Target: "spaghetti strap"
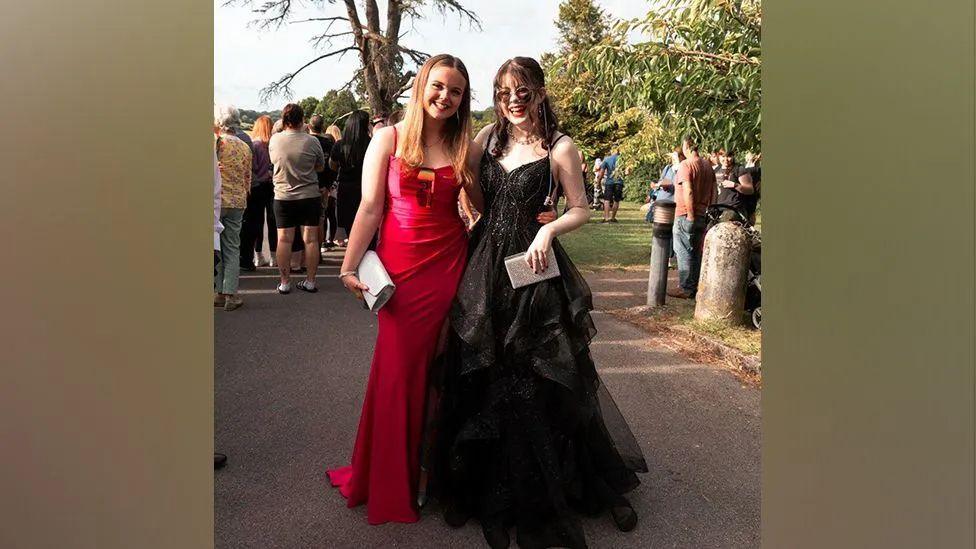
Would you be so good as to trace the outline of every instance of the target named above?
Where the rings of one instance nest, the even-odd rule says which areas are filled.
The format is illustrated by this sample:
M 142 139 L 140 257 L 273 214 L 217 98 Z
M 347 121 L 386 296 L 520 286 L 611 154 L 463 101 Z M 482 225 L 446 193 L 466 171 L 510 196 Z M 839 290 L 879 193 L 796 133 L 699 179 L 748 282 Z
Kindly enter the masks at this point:
M 394 135 L 394 148 L 392 156 L 396 157 L 397 149 L 398 134 L 397 129 L 395 125 L 392 126 L 392 127 Z

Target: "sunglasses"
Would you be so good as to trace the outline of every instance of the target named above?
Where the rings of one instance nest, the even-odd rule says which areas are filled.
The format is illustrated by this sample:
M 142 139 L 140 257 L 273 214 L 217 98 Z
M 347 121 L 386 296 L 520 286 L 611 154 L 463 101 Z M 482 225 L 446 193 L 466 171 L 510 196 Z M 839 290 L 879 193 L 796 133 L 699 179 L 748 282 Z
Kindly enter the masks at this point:
M 431 208 L 432 205 L 436 175 L 433 170 L 426 168 L 422 168 L 418 170 L 417 178 L 420 184 L 416 194 L 417 200 L 419 205 L 425 208 Z
M 519 86 L 514 90 L 514 94 L 517 101 L 521 103 L 526 103 L 530 102 L 534 99 L 536 90 L 525 86 Z M 513 92 L 507 88 L 496 89 L 495 96 L 497 101 L 504 104 L 509 102 Z

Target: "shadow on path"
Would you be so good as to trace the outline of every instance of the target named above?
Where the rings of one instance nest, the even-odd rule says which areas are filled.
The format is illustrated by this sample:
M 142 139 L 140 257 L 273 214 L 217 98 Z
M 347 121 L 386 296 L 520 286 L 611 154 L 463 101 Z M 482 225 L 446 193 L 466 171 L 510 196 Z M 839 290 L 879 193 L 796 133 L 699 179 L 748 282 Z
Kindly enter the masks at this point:
M 376 319 L 347 294 L 334 277 L 319 276 L 320 292 L 313 294 L 296 291 L 284 296 L 275 293 L 275 271 L 264 268 L 241 279 L 245 307 L 229 313 L 215 308 L 215 448 L 230 455 L 227 468 L 215 472 L 215 545 L 219 548 L 377 548 L 486 547 L 476 522 L 457 530 L 448 528 L 434 508 L 426 509 L 419 524 L 368 526 L 363 507 L 351 509 L 325 479 L 325 468 L 348 463 L 355 434 L 376 330 Z M 691 362 L 661 346 L 639 329 L 597 311 L 594 316 L 599 332 L 591 348 L 602 377 L 641 444 L 651 470 L 629 497 L 642 520 L 636 530 L 626 535 L 615 530 L 609 518 L 583 520 L 591 548 L 751 548 L 760 546 L 760 392 L 740 384 L 727 370 Z M 325 275 L 337 271 L 339 254 L 329 254 Z

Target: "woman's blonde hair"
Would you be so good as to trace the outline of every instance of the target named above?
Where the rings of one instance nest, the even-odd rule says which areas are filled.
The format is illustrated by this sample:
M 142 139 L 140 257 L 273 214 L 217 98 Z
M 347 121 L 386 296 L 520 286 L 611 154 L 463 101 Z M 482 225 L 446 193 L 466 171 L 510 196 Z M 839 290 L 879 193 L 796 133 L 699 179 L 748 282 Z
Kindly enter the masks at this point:
M 336 141 L 341 140 L 341 130 L 337 125 L 333 124 L 327 128 L 325 133 L 330 136 Z
M 272 132 L 272 121 L 269 115 L 261 115 L 255 122 L 251 134 L 252 139 L 269 143 Z
M 405 130 L 399 147 L 401 152 L 399 158 L 409 167 L 415 169 L 423 165 L 425 160 L 422 139 L 426 113 L 423 103 L 424 91 L 431 71 L 436 67 L 447 66 L 460 72 L 465 80 L 465 86 L 456 115 L 447 120 L 444 127 L 444 138 L 443 143 L 447 150 L 457 181 L 462 184 L 468 184 L 473 178 L 466 161 L 470 140 L 471 126 L 470 115 L 471 93 L 470 79 L 466 68 L 462 61 L 456 57 L 446 54 L 439 54 L 428 59 L 422 66 L 414 80 L 410 100 L 407 106 L 404 121 Z

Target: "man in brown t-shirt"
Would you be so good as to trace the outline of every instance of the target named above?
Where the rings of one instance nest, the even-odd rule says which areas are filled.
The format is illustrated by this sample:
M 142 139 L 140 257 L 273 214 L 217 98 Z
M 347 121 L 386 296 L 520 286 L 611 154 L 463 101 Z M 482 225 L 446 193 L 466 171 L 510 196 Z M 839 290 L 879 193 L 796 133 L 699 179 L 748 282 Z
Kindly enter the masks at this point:
M 675 185 L 676 216 L 673 228 L 673 244 L 678 266 L 679 282 L 680 288 L 668 292 L 669 296 L 683 298 L 693 298 L 697 292 L 707 220 L 705 214 L 707 207 L 716 200 L 716 183 L 714 171 L 707 160 L 699 156 L 697 143 L 690 137 L 685 137 L 682 141 L 682 149 L 686 159 L 680 165 L 674 181 Z

